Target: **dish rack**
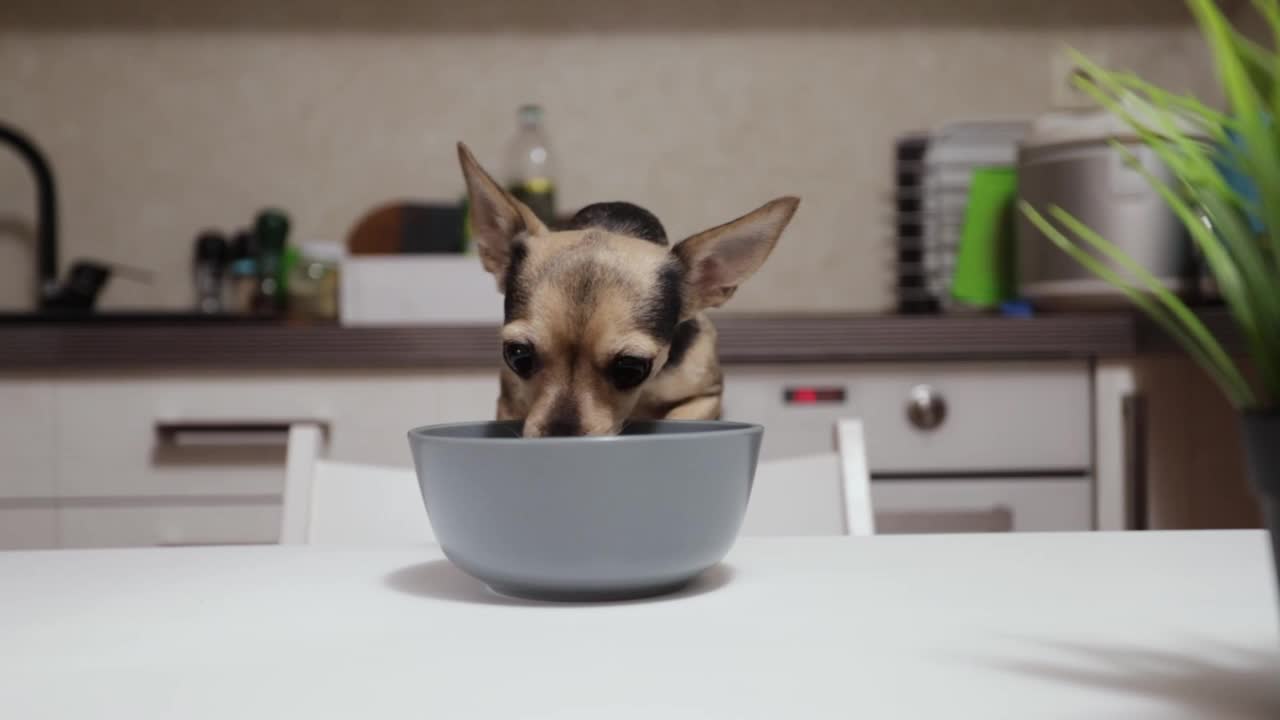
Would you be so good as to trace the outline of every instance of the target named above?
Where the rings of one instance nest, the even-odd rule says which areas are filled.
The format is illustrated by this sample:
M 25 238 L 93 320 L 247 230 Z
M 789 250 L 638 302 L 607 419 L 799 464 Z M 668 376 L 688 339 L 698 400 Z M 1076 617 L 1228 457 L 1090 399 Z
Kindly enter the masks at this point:
M 929 142 L 928 133 L 913 133 L 899 138 L 895 144 L 895 167 L 894 216 L 897 281 L 895 289 L 898 313 L 907 314 L 924 314 L 937 312 L 939 305 L 927 286 L 927 276 L 924 270 L 925 239 L 923 217 L 923 191 L 924 158 Z
M 945 310 L 953 306 L 950 291 L 973 171 L 982 167 L 1016 166 L 1018 147 L 1031 125 L 1026 119 L 949 123 L 926 135 L 912 134 L 899 139 L 896 148 L 896 224 L 898 256 L 898 294 L 900 311 L 917 313 Z

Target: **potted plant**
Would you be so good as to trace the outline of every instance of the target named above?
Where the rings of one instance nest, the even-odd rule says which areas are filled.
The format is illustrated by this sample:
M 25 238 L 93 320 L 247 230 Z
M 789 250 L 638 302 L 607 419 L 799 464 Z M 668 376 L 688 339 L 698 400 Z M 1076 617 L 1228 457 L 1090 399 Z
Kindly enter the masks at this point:
M 1076 54 L 1079 70 L 1075 83 L 1104 107 L 1124 120 L 1173 172 L 1173 184 L 1160 180 L 1129 159 L 1181 220 L 1199 250 L 1243 336 L 1256 373 L 1248 376 L 1194 312 L 1133 259 L 1059 207 L 1039 209 L 1022 202 L 1021 209 L 1048 239 L 1121 292 L 1165 330 L 1210 374 L 1240 413 L 1248 471 L 1268 526 L 1280 578 L 1280 125 L 1270 119 L 1280 116 L 1280 59 L 1275 48 L 1266 48 L 1240 34 L 1212 0 L 1187 0 L 1211 51 L 1229 110 L 1219 111 L 1191 97 L 1166 91 L 1131 74 L 1107 70 Z M 1276 41 L 1280 44 L 1280 0 L 1253 0 Z M 1117 143 L 1116 152 L 1129 153 Z

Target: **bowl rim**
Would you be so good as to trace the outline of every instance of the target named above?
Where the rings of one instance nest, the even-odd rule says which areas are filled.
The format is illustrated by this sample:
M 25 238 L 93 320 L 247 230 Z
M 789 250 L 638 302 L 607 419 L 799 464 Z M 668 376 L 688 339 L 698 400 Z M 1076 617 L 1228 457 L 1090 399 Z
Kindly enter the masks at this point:
M 434 442 L 494 445 L 527 445 L 535 442 L 538 446 L 561 445 L 589 445 L 650 442 L 681 440 L 694 440 L 708 436 L 749 435 L 763 432 L 764 428 L 761 424 L 734 421 L 712 420 L 647 420 L 643 422 L 683 425 L 714 425 L 706 430 L 686 433 L 664 433 L 637 435 L 586 436 L 529 438 L 521 437 L 461 437 L 432 434 L 439 431 L 471 426 L 488 425 L 505 421 L 490 420 L 444 423 L 420 426 L 410 429 L 407 434 L 410 440 L 428 440 Z

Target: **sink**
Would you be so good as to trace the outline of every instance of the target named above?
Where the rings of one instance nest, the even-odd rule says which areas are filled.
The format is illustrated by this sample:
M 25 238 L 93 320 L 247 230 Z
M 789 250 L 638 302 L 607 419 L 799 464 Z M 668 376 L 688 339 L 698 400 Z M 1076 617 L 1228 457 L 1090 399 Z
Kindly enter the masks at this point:
M 191 323 L 212 324 L 236 323 L 241 324 L 270 324 L 278 322 L 279 318 L 232 314 L 208 314 L 186 311 L 171 311 L 124 310 L 120 311 L 48 311 L 0 312 L 0 325 L 25 324 L 117 324 L 121 325 L 140 324 L 187 324 Z

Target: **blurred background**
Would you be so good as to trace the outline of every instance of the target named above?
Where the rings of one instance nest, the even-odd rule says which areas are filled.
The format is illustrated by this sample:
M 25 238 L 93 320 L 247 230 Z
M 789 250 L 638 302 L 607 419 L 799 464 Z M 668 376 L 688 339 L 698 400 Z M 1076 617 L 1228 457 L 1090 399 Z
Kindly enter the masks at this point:
M 804 202 L 773 256 L 717 316 L 726 418 L 765 424 L 765 462 L 829 455 L 838 421 L 861 420 L 878 523 L 912 532 L 1021 531 L 1257 526 L 1257 510 L 1243 479 L 1235 414 L 1201 373 L 1109 291 L 1011 214 L 1014 199 L 1064 206 L 1136 257 L 1240 350 L 1222 306 L 1175 218 L 1109 143 L 1141 144 L 1073 88 L 1072 46 L 1101 63 L 1217 104 L 1215 74 L 1188 10 L 1176 0 L 649 0 L 304 0 L 197 2 L 193 0 L 3 0 L 0 20 L 0 548 L 272 542 L 279 540 L 287 458 L 303 452 L 342 462 L 407 467 L 406 428 L 494 415 L 501 301 L 469 245 L 455 144 L 464 140 L 496 177 L 553 223 L 592 201 L 629 200 L 653 210 L 674 240 L 734 218 L 781 194 Z M 1234 18 L 1256 30 L 1248 0 L 1222 0 Z
M 1049 109 L 1066 72 L 1060 58 L 1067 43 L 1110 65 L 1130 67 L 1154 81 L 1212 96 L 1212 72 L 1186 8 L 1168 0 L 1085 0 L 1069 4 L 988 0 L 825 1 L 586 1 L 300 0 L 206 3 L 153 0 L 8 0 L 0 10 L 0 101 L 4 120 L 27 131 L 48 154 L 60 184 L 63 256 L 96 258 L 151 269 L 153 282 L 111 281 L 101 295 L 102 307 L 189 307 L 192 294 L 189 266 L 193 236 L 207 227 L 234 229 L 268 204 L 288 211 L 294 241 L 342 241 L 366 211 L 395 199 L 455 200 L 462 189 L 453 144 L 462 139 L 497 173 L 521 103 L 540 104 L 556 155 L 560 205 L 570 209 L 595 200 L 624 199 L 649 207 L 680 237 L 740 214 L 779 194 L 799 194 L 805 203 L 777 256 L 737 295 L 731 309 L 743 311 L 875 311 L 893 308 L 891 209 L 893 142 L 900 134 L 959 120 L 1033 115 Z M 0 308 L 24 309 L 33 293 L 33 189 L 25 167 L 8 152 L 0 154 Z

